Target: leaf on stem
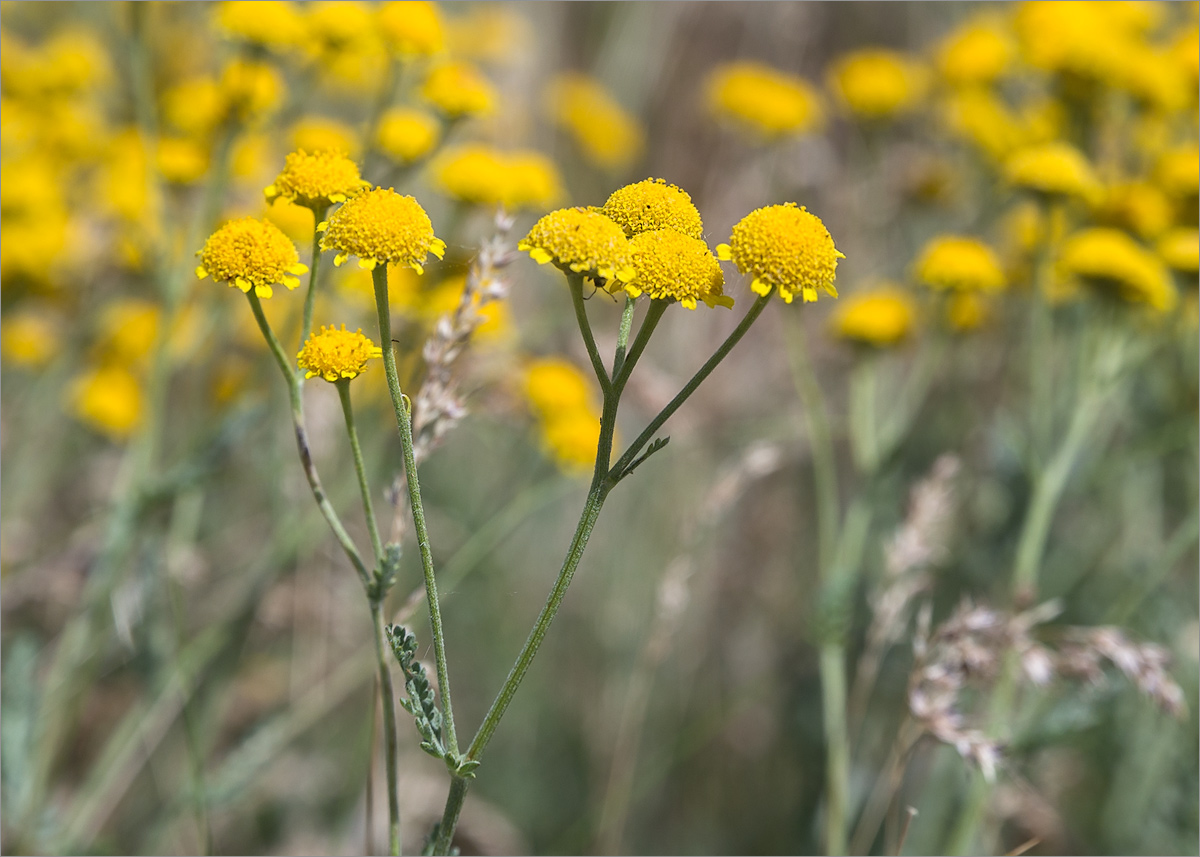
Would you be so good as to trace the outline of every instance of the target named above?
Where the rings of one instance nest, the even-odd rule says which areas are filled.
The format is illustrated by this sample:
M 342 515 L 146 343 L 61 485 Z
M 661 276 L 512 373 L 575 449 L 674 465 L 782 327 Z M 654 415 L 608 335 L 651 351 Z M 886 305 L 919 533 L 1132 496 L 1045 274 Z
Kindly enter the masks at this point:
M 435 700 L 435 696 L 424 666 L 416 659 L 417 639 L 409 630 L 400 625 L 388 625 L 385 630 L 387 640 L 404 673 L 407 698 L 400 699 L 401 706 L 413 716 L 422 741 L 420 745 L 421 749 L 433 756 L 445 760 L 447 756 L 442 730 L 443 718 Z
M 667 446 L 671 437 L 667 436 L 668 437 L 658 438 L 651 442 L 644 453 L 629 464 L 629 466 L 621 473 L 616 477 L 618 482 L 630 474 L 653 454 Z

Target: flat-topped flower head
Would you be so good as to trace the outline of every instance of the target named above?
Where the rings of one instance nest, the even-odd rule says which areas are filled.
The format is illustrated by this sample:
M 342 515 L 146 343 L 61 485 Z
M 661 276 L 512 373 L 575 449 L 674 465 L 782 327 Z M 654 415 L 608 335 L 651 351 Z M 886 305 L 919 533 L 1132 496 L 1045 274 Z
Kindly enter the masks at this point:
M 629 256 L 636 273 L 633 281 L 623 284 L 624 292 L 635 298 L 645 294 L 655 300 L 677 301 L 687 309 L 696 309 L 698 299 L 710 307 L 721 306 L 728 308 L 733 306 L 733 299 L 723 295 L 724 278 L 719 263 L 703 241 L 669 228 L 638 233 L 629 242 Z
M 1184 274 L 1190 274 L 1195 286 L 1195 276 L 1200 269 L 1200 232 L 1195 228 L 1177 227 L 1166 232 L 1157 244 L 1157 250 L 1160 257 L 1170 268 Z
M 1008 181 L 1015 186 L 1051 196 L 1074 197 L 1086 200 L 1095 197 L 1100 189 L 1099 183 L 1085 156 L 1078 150 L 1068 144 L 1058 142 L 1027 147 L 1017 150 L 1007 160 L 1005 169 Z
M 914 266 L 917 279 L 925 285 L 938 290 L 979 291 L 988 292 L 1002 290 L 1007 282 L 996 254 L 984 243 L 974 238 L 959 236 L 939 236 L 927 243 Z
M 915 321 L 915 307 L 912 299 L 907 293 L 893 286 L 887 286 L 853 295 L 840 302 L 832 318 L 833 331 L 841 338 L 869 345 L 882 347 L 894 345 L 904 340 L 912 331 Z
M 631 238 L 639 233 L 669 228 L 696 239 L 703 239 L 703 226 L 701 218 L 689 195 L 681 189 L 660 179 L 647 179 L 620 188 L 613 192 L 600 210 L 623 229 L 627 237 Z
M 363 372 L 369 359 L 382 357 L 382 349 L 359 330 L 350 333 L 343 324 L 340 331 L 332 326 L 324 327 L 307 339 L 298 355 L 298 366 L 305 370 L 305 379 L 319 376 L 329 382 L 353 379 Z
M 201 261 L 195 272 L 200 279 L 212 276 L 214 281 L 225 282 L 248 293 L 252 287 L 259 298 L 270 298 L 273 293 L 272 285 L 281 284 L 291 290 L 299 285 L 298 275 L 307 271 L 308 267 L 300 263 L 295 245 L 273 222 L 246 217 L 226 223 L 210 236 L 199 254 Z
M 597 210 L 575 207 L 556 210 L 544 216 L 536 222 L 526 237 L 519 242 L 518 250 L 527 251 L 538 264 L 553 263 L 565 272 L 588 275 L 627 283 L 633 279 L 635 272 L 629 260 L 628 241 L 620 226 Z
M 1103 291 L 1115 291 L 1123 300 L 1133 303 L 1144 303 L 1159 311 L 1166 311 L 1174 306 L 1177 296 L 1165 266 L 1154 254 L 1142 247 L 1123 231 L 1107 228 L 1090 228 L 1074 234 L 1064 242 L 1060 262 L 1063 272 L 1074 276 Z
M 821 97 L 810 84 L 800 78 L 757 62 L 736 62 L 718 67 L 709 78 L 707 92 L 710 110 L 719 117 L 728 119 L 768 140 L 819 129 L 825 120 Z
M 358 195 L 345 203 L 325 222 L 317 227 L 325 232 L 320 244 L 323 250 L 336 250 L 335 265 L 341 265 L 351 256 L 358 256 L 360 267 L 370 270 L 381 264 L 404 265 L 422 274 L 428 253 L 442 259 L 446 244 L 436 237 L 429 217 L 414 197 L 397 194 L 394 189 L 377 188 Z
M 287 155 L 284 168 L 272 184 L 267 187 L 264 192 L 268 202 L 272 203 L 279 197 L 317 211 L 323 211 L 332 203 L 342 202 L 370 187 L 370 183 L 361 178 L 357 164 L 342 153 L 331 151 L 320 151 L 313 154 L 301 150 Z
M 837 293 L 834 284 L 838 260 L 846 257 L 835 247 L 832 237 L 819 218 L 792 202 L 760 208 L 750 213 L 734 226 L 729 244 L 717 245 L 718 258 L 733 261 L 740 272 L 753 276 L 751 287 L 756 294 L 766 296 L 775 288 L 787 304 L 799 293 L 805 302 L 816 301 L 820 289 L 836 299 Z

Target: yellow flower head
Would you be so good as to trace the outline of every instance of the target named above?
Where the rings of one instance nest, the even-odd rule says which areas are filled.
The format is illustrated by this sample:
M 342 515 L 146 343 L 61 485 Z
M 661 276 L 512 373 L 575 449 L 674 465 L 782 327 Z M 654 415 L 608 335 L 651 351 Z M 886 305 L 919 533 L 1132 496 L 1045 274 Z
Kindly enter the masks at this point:
M 334 151 L 347 153 L 352 159 L 359 148 L 359 139 L 356 131 L 343 123 L 330 118 L 317 116 L 305 116 L 290 127 L 288 135 L 293 149 L 311 152 L 322 151 Z
M 254 119 L 272 110 L 281 102 L 285 89 L 283 81 L 274 67 L 266 63 L 240 59 L 235 59 L 226 65 L 221 76 L 220 87 L 224 105 L 228 114 L 244 120 Z
M 62 325 L 56 322 L 48 315 L 39 311 L 19 310 L 5 315 L 0 322 L 0 354 L 6 364 L 32 368 L 42 367 L 59 351 Z
M 936 59 L 937 69 L 944 81 L 953 86 L 990 84 L 1002 76 L 1010 67 L 1015 57 L 1016 49 L 1015 41 L 1000 21 L 989 17 L 974 19 L 950 33 L 939 46 Z
M 312 155 L 302 150 L 286 155 L 284 168 L 272 184 L 263 191 L 269 204 L 279 197 L 317 211 L 323 211 L 333 203 L 343 202 L 371 185 L 360 177 L 359 166 L 342 153 L 331 151 L 320 151 Z
M 924 68 L 903 54 L 881 49 L 868 49 L 850 53 L 835 61 L 831 69 L 831 86 L 841 102 L 850 112 L 864 119 L 888 119 L 912 109 L 918 104 L 925 91 L 927 76 Z
M 1166 268 L 1154 254 L 1146 250 L 1120 229 L 1094 228 L 1081 231 L 1069 237 L 1064 243 L 1059 261 L 1063 271 L 1105 291 L 1114 291 L 1124 300 L 1134 303 L 1144 303 L 1161 312 L 1173 308 L 1177 297 Z
M 494 108 L 497 99 L 495 91 L 490 82 L 474 67 L 469 64 L 460 62 L 452 62 L 439 65 L 430 72 L 421 89 L 422 97 L 450 119 L 488 113 Z
M 539 152 L 524 150 L 510 152 L 506 160 L 507 185 L 502 202 L 508 209 L 545 209 L 560 199 L 563 194 L 559 173 L 553 161 Z
M 130 366 L 140 364 L 148 358 L 158 333 L 161 317 L 161 310 L 158 305 L 148 301 L 136 299 L 120 299 L 105 307 L 99 316 L 97 351 L 103 362 Z
M 710 306 L 732 307 L 733 299 L 723 295 L 724 278 L 719 263 L 703 241 L 670 228 L 637 233 L 629 242 L 629 256 L 636 273 L 635 279 L 623 285 L 626 293 L 635 298 L 644 293 L 654 300 L 676 300 L 687 309 L 696 309 L 698 299 Z
M 300 285 L 296 275 L 306 272 L 309 268 L 299 262 L 296 247 L 279 228 L 269 221 L 247 217 L 227 222 L 208 238 L 199 254 L 200 264 L 195 271 L 201 280 L 210 275 L 218 282 L 225 281 L 247 293 L 252 287 L 259 298 L 271 298 L 273 285 L 282 284 L 290 290 Z
M 163 94 L 163 117 L 168 124 L 181 133 L 198 137 L 209 135 L 223 119 L 225 110 L 225 97 L 220 84 L 210 77 L 196 77 L 184 80 L 165 90 Z
M 209 157 L 206 148 L 195 140 L 181 137 L 160 137 L 157 144 L 156 165 L 160 174 L 170 183 L 185 185 L 194 183 L 204 176 L 209 166 Z
M 805 302 L 817 300 L 819 290 L 823 290 L 833 297 L 838 297 L 834 284 L 838 260 L 846 257 L 834 247 L 833 239 L 819 218 L 793 203 L 757 208 L 733 227 L 730 243 L 717 245 L 718 258 L 733 261 L 741 273 L 753 275 L 751 287 L 755 293 L 766 296 L 775 288 L 787 303 L 791 303 L 796 294 L 801 294 Z
M 1200 188 L 1200 145 L 1190 143 L 1170 150 L 1161 157 L 1156 168 L 1156 177 L 1160 187 L 1170 195 L 1176 197 L 1196 197 Z
M 562 195 L 560 177 L 554 163 L 540 153 L 529 151 L 502 152 L 486 145 L 474 143 L 455 147 L 442 153 L 431 166 L 437 188 L 447 195 L 463 202 L 482 205 L 502 204 L 511 209 L 547 207 Z
M 286 50 L 296 46 L 303 40 L 305 32 L 302 18 L 292 3 L 284 0 L 228 0 L 217 5 L 216 20 L 220 29 L 230 36 L 253 45 L 276 50 Z
M 1146 182 L 1128 182 L 1111 186 L 1105 190 L 1104 196 L 1096 213 L 1097 219 L 1105 223 L 1127 229 L 1146 241 L 1161 234 L 1171 225 L 1172 209 L 1170 202 L 1160 189 Z
M 527 252 L 539 265 L 552 262 L 562 270 L 629 283 L 636 274 L 630 263 L 628 242 L 622 229 L 613 221 L 597 211 L 576 207 L 556 210 L 544 216 L 536 222 L 526 237 L 519 242 L 518 249 Z
M 319 376 L 329 382 L 352 379 L 365 371 L 368 359 L 382 357 L 382 349 L 361 333 L 361 329 L 351 333 L 344 326 L 339 330 L 332 326 L 324 327 L 307 339 L 298 355 L 298 366 L 305 370 L 305 379 Z
M 1066 143 L 1051 143 L 1020 149 L 1008 158 L 1005 169 L 1008 181 L 1015 186 L 1050 195 L 1076 197 L 1086 199 L 1095 197 L 1099 189 L 1099 184 L 1088 161 L 1081 152 Z
M 383 114 L 378 127 L 377 142 L 381 151 L 397 164 L 406 165 L 421 160 L 433 150 L 440 138 L 441 126 L 435 117 L 422 111 L 405 108 L 392 108 Z
M 956 292 L 950 295 L 945 310 L 946 322 L 951 329 L 960 333 L 970 332 L 980 327 L 986 321 L 988 314 L 988 308 L 983 296 L 976 292 Z
M 1158 254 L 1169 267 L 1184 274 L 1192 274 L 1193 281 L 1200 267 L 1200 232 L 1195 228 L 1180 227 L 1172 229 L 1162 236 L 1157 245 Z
M 394 0 L 381 5 L 377 14 L 378 27 L 385 43 L 391 52 L 400 57 L 418 57 L 434 55 L 442 50 L 444 41 L 441 17 L 436 4 L 425 0 Z
M 1006 280 L 998 259 L 990 247 L 975 238 L 956 236 L 940 236 L 927 243 L 914 266 L 917 279 L 929 287 L 940 290 L 981 291 L 998 291 L 1004 288 Z
M 600 414 L 590 410 L 573 410 L 543 421 L 543 442 L 555 461 L 563 470 L 573 473 L 584 472 L 593 465 L 598 447 L 600 428 Z
M 108 366 L 90 370 L 75 379 L 70 386 L 68 393 L 68 405 L 74 416 L 87 425 L 114 440 L 124 440 L 131 436 L 141 424 L 144 410 L 144 395 L 137 377 L 127 369 L 114 366 Z
M 627 237 L 631 238 L 638 233 L 669 228 L 695 239 L 703 239 L 703 226 L 700 215 L 687 192 L 661 179 L 647 179 L 621 188 L 612 193 L 600 210 L 606 216 L 622 227 Z
M 337 251 L 334 265 L 341 265 L 350 255 L 359 256 L 359 266 L 369 270 L 380 264 L 406 265 L 419 273 L 423 273 L 423 265 L 429 253 L 441 259 L 445 251 L 445 243 L 436 237 L 429 216 L 413 197 L 400 195 L 392 189 L 377 188 L 356 196 L 341 206 L 320 228 L 324 227 L 321 249 Z
M 953 135 L 974 145 L 990 158 L 997 161 L 1005 159 L 1023 140 L 1025 133 L 1021 122 L 991 90 L 981 87 L 967 87 L 955 91 L 947 96 L 940 106 L 943 119 L 948 129 Z
M 708 80 L 707 97 L 710 109 L 716 116 L 729 119 L 768 140 L 818 130 L 824 122 L 824 111 L 821 99 L 816 90 L 803 79 L 756 62 L 735 62 L 716 68 Z
M 643 149 L 643 132 L 637 120 L 621 106 L 602 84 L 590 77 L 576 73 L 568 73 L 557 77 L 547 89 L 547 101 L 553 121 L 568 133 L 588 161 L 604 169 L 617 169 L 630 165 Z
M 524 374 L 524 393 L 534 408 L 544 419 L 567 411 L 588 409 L 592 406 L 593 394 L 590 378 L 572 363 L 558 358 L 543 358 L 531 362 L 526 368 Z
M 916 314 L 914 303 L 907 293 L 895 287 L 889 286 L 853 295 L 840 302 L 831 320 L 832 328 L 840 338 L 875 346 L 888 346 L 897 344 L 906 338 L 913 329 Z

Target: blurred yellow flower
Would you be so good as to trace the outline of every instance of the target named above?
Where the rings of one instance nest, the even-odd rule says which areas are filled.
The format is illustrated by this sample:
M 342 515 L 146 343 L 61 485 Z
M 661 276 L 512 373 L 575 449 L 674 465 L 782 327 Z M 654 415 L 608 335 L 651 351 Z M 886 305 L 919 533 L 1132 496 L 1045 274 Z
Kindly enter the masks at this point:
M 850 112 L 863 119 L 876 120 L 888 119 L 912 110 L 921 102 L 927 86 L 927 71 L 917 61 L 901 53 L 882 49 L 866 49 L 847 54 L 833 62 L 830 72 L 831 87 L 840 101 Z
M 936 61 L 937 70 L 945 82 L 953 86 L 967 86 L 993 83 L 1008 71 L 1016 55 L 1016 41 L 998 16 L 976 16 L 948 34 L 938 47 Z
M 227 0 L 216 5 L 216 20 L 218 27 L 228 35 L 254 46 L 283 51 L 293 48 L 303 40 L 305 33 L 303 19 L 293 3 L 282 0 Z
M 927 243 L 913 266 L 917 280 L 932 288 L 940 290 L 983 291 L 999 291 L 1005 287 L 1005 278 L 997 257 L 990 247 L 975 238 L 948 235 L 936 237 Z
M 375 86 L 386 65 L 386 55 L 379 35 L 376 16 L 371 6 L 356 0 L 323 0 L 307 4 L 305 19 L 307 32 L 305 42 L 307 53 L 328 73 L 333 81 L 357 87 Z
M 322 326 L 319 332 L 313 334 L 307 339 L 298 355 L 298 366 L 305 371 L 305 378 L 320 377 L 329 382 L 352 379 L 364 372 L 369 359 L 382 357 L 382 349 L 361 333 L 361 329 L 351 333 L 342 325 L 341 329 Z
M 951 134 L 974 145 L 985 155 L 995 161 L 1001 161 L 1021 144 L 1025 135 L 1022 125 L 1005 104 L 991 91 L 980 87 L 967 87 L 949 94 L 941 103 L 942 118 Z
M 510 209 L 533 208 L 546 208 L 562 196 L 561 182 L 556 166 L 542 154 L 525 150 L 503 152 L 486 145 L 474 143 L 458 146 L 443 152 L 431 166 L 435 184 L 444 194 L 463 202 L 484 205 L 502 204 Z
M 257 119 L 277 108 L 281 102 L 285 91 L 283 79 L 272 65 L 267 63 L 235 58 L 224 67 L 220 80 L 220 88 L 227 113 L 245 122 Z
M 352 158 L 356 157 L 359 147 L 358 132 L 343 123 L 333 119 L 317 116 L 306 116 L 292 125 L 289 131 L 289 139 L 294 150 L 303 150 L 308 152 L 331 151 L 341 152 Z
M 986 321 L 988 313 L 987 303 L 981 294 L 977 292 L 958 292 L 950 294 L 945 309 L 946 322 L 951 329 L 957 332 L 964 333 L 978 329 Z
M 819 289 L 836 298 L 837 294 L 834 284 L 838 260 L 846 257 L 835 247 L 832 237 L 819 218 L 793 203 L 757 208 L 734 225 L 729 243 L 716 246 L 718 258 L 733 261 L 741 273 L 753 275 L 751 290 L 764 297 L 776 288 L 786 303 L 791 303 L 796 294 L 801 294 L 804 302 L 816 301 Z
M 914 303 L 909 295 L 895 286 L 887 286 L 853 295 L 840 301 L 831 319 L 832 328 L 838 337 L 874 346 L 889 346 L 897 344 L 907 338 L 914 328 L 916 311 Z
M 277 226 L 291 239 L 295 242 L 307 242 L 312 240 L 315 213 L 310 209 L 294 204 L 286 199 L 281 197 L 266 207 L 264 218 Z
M 84 30 L 69 29 L 56 34 L 35 49 L 15 39 L 7 29 L 2 33 L 3 43 L 0 52 L 0 75 L 4 80 L 5 94 L 35 101 L 76 96 L 97 90 L 110 80 L 111 72 L 108 51 L 95 35 Z
M 703 239 L 703 226 L 700 215 L 687 192 L 661 179 L 650 178 L 619 188 L 610 195 L 599 211 L 621 226 L 627 237 L 631 238 L 638 233 L 669 228 L 695 239 Z
M 135 129 L 129 129 L 113 137 L 100 170 L 94 175 L 95 189 L 101 208 L 110 214 L 127 222 L 144 225 L 152 235 L 160 228 L 158 213 L 160 202 L 151 179 L 152 161 L 140 132 Z
M 1200 232 L 1195 228 L 1179 227 L 1171 230 L 1162 236 L 1157 245 L 1158 254 L 1169 267 L 1184 274 L 1190 274 L 1194 277 L 1200 269 Z
M 322 250 L 336 250 L 335 265 L 340 265 L 351 255 L 359 257 L 359 266 L 369 270 L 381 264 L 403 264 L 422 274 L 424 261 L 430 253 L 441 259 L 445 250 L 445 243 L 436 237 L 429 216 L 413 197 L 398 194 L 392 189 L 377 188 L 358 195 L 341 206 L 323 226 Z
M 824 122 L 824 110 L 821 98 L 816 89 L 803 79 L 757 62 L 743 61 L 719 66 L 710 75 L 707 85 L 707 98 L 710 110 L 718 117 L 731 120 L 767 140 L 819 130 Z
M 600 430 L 600 414 L 591 411 L 582 410 L 566 412 L 544 422 L 542 427 L 544 444 L 559 466 L 569 472 L 584 472 L 593 465 L 597 453 Z
M 524 372 L 524 390 L 526 396 L 538 414 L 546 419 L 567 411 L 589 409 L 594 396 L 590 378 L 573 364 L 560 358 L 544 358 L 529 362 Z
M 509 209 L 545 209 L 560 199 L 563 195 L 558 169 L 550 159 L 541 153 L 527 150 L 518 150 L 508 154 L 506 167 L 507 185 L 502 203 Z
M 472 65 L 462 62 L 448 62 L 437 66 L 429 72 L 421 88 L 422 97 L 448 118 L 460 118 L 475 115 L 489 113 L 494 109 L 497 99 L 495 91 L 490 82 Z
M 323 211 L 334 203 L 342 202 L 370 187 L 370 183 L 361 178 L 357 164 L 341 153 L 326 151 L 309 154 L 302 150 L 286 155 L 284 168 L 272 184 L 265 188 L 264 193 L 269 204 L 277 198 L 284 198 L 296 204 L 318 211 Z
M 224 118 L 226 106 L 225 97 L 220 83 L 210 77 L 193 77 L 168 88 L 162 96 L 164 118 L 169 125 L 182 134 L 204 137 L 212 133 Z
M 567 73 L 558 76 L 547 89 L 547 100 L 551 117 L 555 123 L 566 131 L 588 161 L 604 169 L 616 170 L 631 164 L 642 152 L 644 136 L 639 122 L 624 109 L 600 82 L 588 76 L 576 73 Z
M 130 370 L 113 366 L 106 366 L 90 370 L 77 377 L 71 384 L 68 391 L 68 405 L 73 415 L 83 423 L 116 441 L 126 440 L 135 432 L 142 422 L 144 409 L 144 395 L 138 379 Z
M 29 368 L 38 368 L 44 365 L 60 351 L 62 322 L 56 320 L 48 313 L 38 310 L 23 310 L 7 311 L 0 323 L 0 354 L 6 364 Z
M 1176 147 L 1163 154 L 1156 165 L 1155 176 L 1160 187 L 1173 197 L 1196 197 L 1200 188 L 1200 145 L 1193 142 Z
M 299 262 L 296 247 L 279 228 L 269 221 L 247 217 L 227 222 L 210 236 L 199 253 L 200 263 L 195 272 L 201 280 L 210 275 L 218 282 L 225 281 L 247 293 L 252 286 L 259 298 L 269 298 L 273 295 L 272 285 L 282 284 L 290 290 L 300 285 L 296 275 L 306 272 L 308 268 Z
M 1159 312 L 1173 308 L 1177 297 L 1166 268 L 1154 254 L 1144 249 L 1125 233 L 1119 230 L 1106 228 L 1091 228 L 1074 234 L 1065 241 L 1059 262 L 1064 273 L 1074 276 L 1106 292 L 1112 291 L 1128 302 L 1146 304 Z
M 689 236 L 669 227 L 637 233 L 629 242 L 629 257 L 637 275 L 629 282 L 624 284 L 625 293 L 636 298 L 644 293 L 654 300 L 678 301 L 686 309 L 696 309 L 698 299 L 711 307 L 733 307 L 733 299 L 723 295 L 724 278 L 719 263 L 703 240 Z
M 423 0 L 395 0 L 381 4 L 377 13 L 377 24 L 384 43 L 392 53 L 401 57 L 429 56 L 442 51 L 444 38 L 441 17 L 436 3 Z
M 422 111 L 406 108 L 392 108 L 385 112 L 380 120 L 377 133 L 377 142 L 381 151 L 392 160 L 404 166 L 420 160 L 430 153 L 438 143 L 441 133 L 441 126 L 436 118 Z
M 628 283 L 636 274 L 630 262 L 628 242 L 622 229 L 613 221 L 597 211 L 576 207 L 555 210 L 537 221 L 525 238 L 518 243 L 518 250 L 527 251 L 538 264 L 554 263 L 561 270 Z
M 205 147 L 192 139 L 179 137 L 163 137 L 158 140 L 156 156 L 156 163 L 159 172 L 166 181 L 176 184 L 186 185 L 196 183 L 207 173 L 209 165 L 209 156 Z
M 1006 177 L 1012 185 L 1045 194 L 1086 199 L 1094 199 L 1101 188 L 1085 155 L 1066 143 L 1052 143 L 1020 149 L 1010 156 L 1005 165 Z
M 157 304 L 142 299 L 124 298 L 111 303 L 102 310 L 98 323 L 97 357 L 106 364 L 114 363 L 130 367 L 143 364 L 149 356 L 157 337 L 161 318 L 161 310 Z
M 1135 181 L 1116 184 L 1106 189 L 1095 213 L 1098 221 L 1127 229 L 1146 241 L 1159 235 L 1171 225 L 1172 207 L 1164 193 L 1158 187 L 1143 181 Z
M 445 22 L 446 40 L 449 51 L 453 56 L 473 61 L 498 64 L 514 63 L 524 56 L 531 41 L 529 22 L 508 4 L 494 3 L 470 4 L 464 13 L 457 14 Z

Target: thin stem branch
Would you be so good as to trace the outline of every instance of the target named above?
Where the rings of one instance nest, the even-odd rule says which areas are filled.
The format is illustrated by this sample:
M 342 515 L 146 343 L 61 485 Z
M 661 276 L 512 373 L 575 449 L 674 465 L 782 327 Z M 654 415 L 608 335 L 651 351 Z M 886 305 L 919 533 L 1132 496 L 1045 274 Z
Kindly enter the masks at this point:
M 604 365 L 598 350 L 586 311 L 582 293 L 583 275 L 571 273 L 568 277 L 568 283 L 577 322 L 596 376 L 606 397 L 610 394 L 612 387 L 612 381 Z
M 420 491 L 418 475 L 413 449 L 412 423 L 410 406 L 401 392 L 391 338 L 390 313 L 388 298 L 387 266 L 380 264 L 372 270 L 381 343 L 388 386 L 400 434 L 410 505 L 421 558 L 429 609 L 439 689 L 442 698 L 448 750 L 455 756 L 459 754 L 445 651 L 444 634 L 434 566 Z
M 391 677 L 389 659 L 389 648 L 384 636 L 383 597 L 370 599 L 374 641 L 379 680 L 379 688 L 383 711 L 385 766 L 388 795 L 389 825 L 389 854 L 398 857 L 401 852 L 401 824 L 398 794 L 398 761 L 397 726 L 394 691 Z
M 626 294 L 613 365 L 613 376 L 619 375 L 626 357 L 627 344 L 632 327 L 635 305 L 635 299 Z
M 303 348 L 304 343 L 312 332 L 312 325 L 321 259 L 320 234 L 316 227 L 326 218 L 327 206 L 318 210 L 313 208 L 314 226 L 309 282 L 303 309 L 302 324 L 299 336 L 300 341 L 298 350 Z
M 339 395 L 350 443 L 367 525 L 377 567 L 382 567 L 384 552 L 372 503 L 370 487 L 366 474 L 362 452 L 357 433 L 350 392 L 350 379 L 341 379 L 334 383 Z
M 661 300 L 652 300 L 632 345 L 630 347 L 619 372 L 614 372 L 613 384 L 623 390 L 636 364 L 640 358 L 651 336 L 669 305 L 669 301 Z
M 849 751 L 846 730 L 846 652 L 841 642 L 829 641 L 821 645 L 819 662 L 821 682 L 824 728 L 826 743 L 826 854 L 837 857 L 846 853 L 846 832 L 849 784 Z

